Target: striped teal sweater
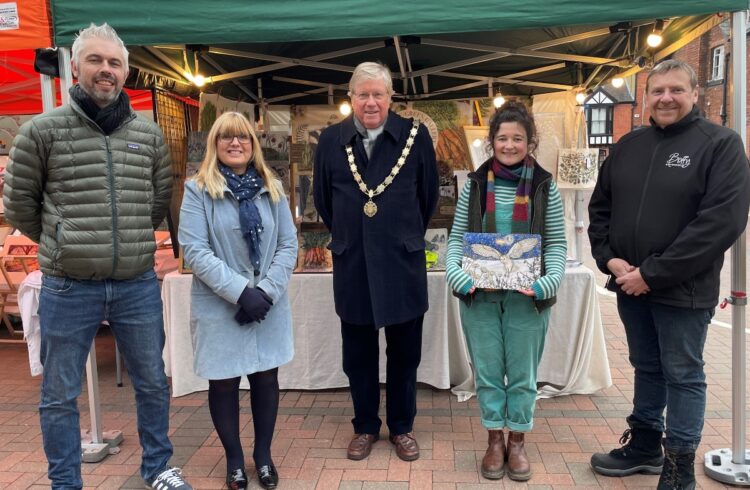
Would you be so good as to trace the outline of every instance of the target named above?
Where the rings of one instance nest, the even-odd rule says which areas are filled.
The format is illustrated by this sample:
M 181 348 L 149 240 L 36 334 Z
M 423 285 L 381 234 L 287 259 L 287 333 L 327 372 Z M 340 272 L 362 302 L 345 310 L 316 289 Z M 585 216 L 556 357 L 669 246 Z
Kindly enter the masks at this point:
M 567 251 L 562 200 L 555 182 L 551 182 L 548 204 L 545 220 L 545 244 L 543 252 L 546 273 L 532 285 L 536 299 L 547 299 L 555 295 L 564 275 Z M 471 182 L 467 181 L 459 196 L 451 232 L 448 242 L 448 250 L 446 264 L 446 278 L 452 289 L 461 294 L 467 294 L 473 285 L 471 278 L 460 268 L 463 254 L 463 235 L 468 229 L 468 211 Z M 506 234 L 511 232 L 511 218 L 516 188 L 516 183 L 496 178 L 495 183 L 496 205 L 496 228 L 498 233 Z

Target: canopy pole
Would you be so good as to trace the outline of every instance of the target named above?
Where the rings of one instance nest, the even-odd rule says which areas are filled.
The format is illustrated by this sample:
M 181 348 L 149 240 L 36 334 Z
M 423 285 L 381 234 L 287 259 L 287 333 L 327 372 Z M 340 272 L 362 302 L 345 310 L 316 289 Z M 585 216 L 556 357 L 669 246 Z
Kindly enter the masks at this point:
M 69 48 L 61 47 L 58 50 L 58 62 L 60 77 L 61 104 L 65 105 L 69 103 L 69 89 L 72 85 L 71 57 Z
M 725 301 L 732 306 L 732 449 L 720 449 L 707 452 L 704 457 L 704 467 L 706 475 L 716 480 L 738 486 L 750 486 L 750 452 L 746 451 L 745 445 L 746 431 L 745 427 L 746 419 L 744 407 L 746 395 L 746 333 L 745 307 L 747 303 L 746 286 L 746 236 L 744 231 L 732 247 L 731 294 Z M 732 126 L 745 143 L 747 138 L 746 129 L 746 94 L 747 88 L 746 65 L 746 22 L 745 11 L 732 13 L 732 101 L 733 107 Z
M 40 79 L 43 113 L 46 113 L 54 109 L 55 105 L 55 91 L 54 78 L 44 74 L 40 74 Z

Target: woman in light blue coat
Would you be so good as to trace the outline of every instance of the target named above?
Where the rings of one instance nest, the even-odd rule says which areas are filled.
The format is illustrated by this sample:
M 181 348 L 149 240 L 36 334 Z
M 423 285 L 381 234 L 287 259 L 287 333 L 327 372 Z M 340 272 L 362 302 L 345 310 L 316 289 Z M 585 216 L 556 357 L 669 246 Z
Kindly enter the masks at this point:
M 255 436 L 253 457 L 260 483 L 264 488 L 275 488 L 279 481 L 270 450 L 279 402 L 278 367 L 293 358 L 292 318 L 287 289 L 297 255 L 296 229 L 280 183 L 265 164 L 258 140 L 249 121 L 240 113 L 228 112 L 219 117 L 209 132 L 206 155 L 196 176 L 186 183 L 180 216 L 179 240 L 186 261 L 193 271 L 191 298 L 191 328 L 194 351 L 194 367 L 196 374 L 209 380 L 209 407 L 213 422 L 226 453 L 228 487 L 240 490 L 248 485 L 239 430 L 239 386 L 241 377 L 247 374 L 251 390 L 251 406 Z

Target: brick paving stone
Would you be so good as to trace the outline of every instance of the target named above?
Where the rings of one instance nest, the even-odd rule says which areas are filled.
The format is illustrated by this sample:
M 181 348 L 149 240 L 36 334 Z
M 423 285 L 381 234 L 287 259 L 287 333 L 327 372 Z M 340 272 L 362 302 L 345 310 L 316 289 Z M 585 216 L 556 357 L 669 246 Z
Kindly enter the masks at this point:
M 477 473 L 487 442 L 487 431 L 482 427 L 476 397 L 461 403 L 450 392 L 419 385 L 415 433 L 421 448 L 421 459 L 410 463 L 398 459 L 387 437 L 386 425 L 369 458 L 358 463 L 347 459 L 345 450 L 352 436 L 352 406 L 348 389 L 281 392 L 280 411 L 272 451 L 285 489 L 453 489 L 524 488 L 535 489 L 598 488 L 629 489 L 654 488 L 658 476 L 636 475 L 624 478 L 609 478 L 594 474 L 589 467 L 591 452 L 617 448 L 631 408 L 633 374 L 627 358 L 627 347 L 613 299 L 601 295 L 600 300 L 612 377 L 614 385 L 597 393 L 540 400 L 536 410 L 534 430 L 527 436 L 527 450 L 534 474 L 529 483 L 485 480 Z M 37 411 L 37 402 L 40 378 L 29 376 L 25 346 L 0 345 L 0 367 L 6 375 L 0 380 L 0 489 L 49 488 Z M 107 334 L 97 337 L 103 428 L 122 430 L 125 437 L 118 454 L 109 456 L 102 462 L 82 466 L 86 489 L 144 488 L 139 475 L 141 452 L 138 442 L 132 386 L 126 376 L 124 389 L 114 385 L 114 355 L 111 337 Z M 196 489 L 222 488 L 225 469 L 224 453 L 209 414 L 205 391 L 172 400 L 170 431 L 176 451 L 171 463 L 179 465 Z M 731 360 L 728 355 L 732 332 L 724 328 L 710 327 L 705 352 L 708 389 L 705 430 L 699 454 L 715 448 L 731 447 Z M 248 471 L 254 471 L 251 455 L 254 438 L 248 391 L 242 391 L 241 435 Z M 699 488 L 727 488 L 705 476 L 700 457 L 696 469 Z M 82 423 L 89 423 L 86 394 L 79 399 Z M 384 420 L 384 404 L 379 411 Z M 250 488 L 258 488 L 255 478 Z

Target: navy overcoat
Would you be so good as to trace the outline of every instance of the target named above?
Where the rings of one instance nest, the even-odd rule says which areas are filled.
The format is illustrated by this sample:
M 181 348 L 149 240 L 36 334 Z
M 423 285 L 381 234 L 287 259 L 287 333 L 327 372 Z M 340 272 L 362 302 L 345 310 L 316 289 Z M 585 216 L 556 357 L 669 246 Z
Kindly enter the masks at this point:
M 320 137 L 315 157 L 314 182 L 315 203 L 322 220 L 331 231 L 332 239 L 329 245 L 333 258 L 333 280 L 336 311 L 340 318 L 347 323 L 380 327 L 405 322 L 424 314 L 428 307 L 424 236 L 428 222 L 435 209 L 439 197 L 437 168 L 432 141 L 426 128 L 422 124 L 404 166 L 387 189 L 374 199 L 378 212 L 372 217 L 365 216 L 363 208 L 368 198 L 358 187 L 348 165 L 345 145 L 352 145 L 356 164 L 367 188 L 374 190 L 390 173 L 405 146 L 414 122 L 389 111 L 383 132 L 378 139 L 368 160 L 352 116 L 324 130 Z

